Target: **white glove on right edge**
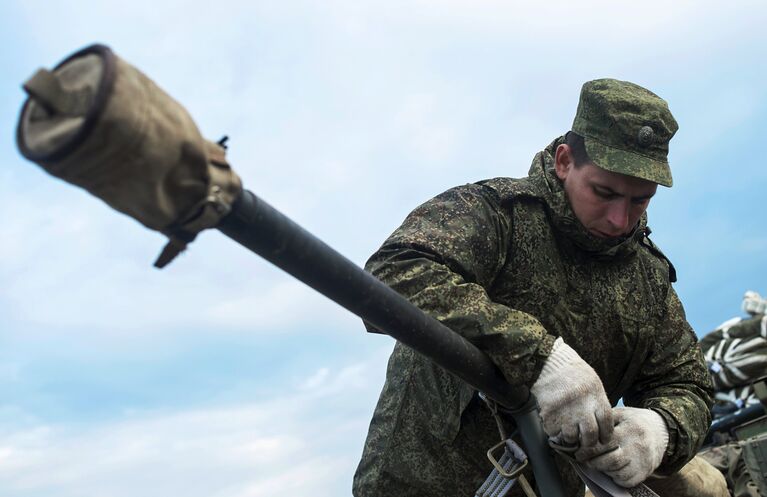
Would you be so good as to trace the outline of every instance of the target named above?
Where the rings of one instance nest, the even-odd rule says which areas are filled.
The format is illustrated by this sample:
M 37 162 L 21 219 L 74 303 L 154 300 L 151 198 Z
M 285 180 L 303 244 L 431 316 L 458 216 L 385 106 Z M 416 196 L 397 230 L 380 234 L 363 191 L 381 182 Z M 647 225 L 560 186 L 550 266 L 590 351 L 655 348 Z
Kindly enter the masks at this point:
M 537 399 L 545 433 L 551 437 L 560 436 L 567 444 L 579 444 L 581 448 L 595 446 L 600 442 L 607 443 L 613 434 L 613 420 L 611 407 L 600 379 L 594 370 L 570 347 L 559 337 L 555 342 L 549 357 L 546 361 L 539 377 L 531 388 L 531 392 Z
M 624 407 L 613 409 L 614 419 L 616 424 L 612 440 L 618 444 L 618 448 L 589 460 L 585 461 L 588 466 L 603 472 L 612 478 L 615 483 L 624 487 L 631 488 L 641 483 L 655 471 L 662 461 L 669 439 L 668 430 L 665 422 L 661 415 L 651 409 Z M 583 463 L 585 459 L 576 452 L 576 457 Z

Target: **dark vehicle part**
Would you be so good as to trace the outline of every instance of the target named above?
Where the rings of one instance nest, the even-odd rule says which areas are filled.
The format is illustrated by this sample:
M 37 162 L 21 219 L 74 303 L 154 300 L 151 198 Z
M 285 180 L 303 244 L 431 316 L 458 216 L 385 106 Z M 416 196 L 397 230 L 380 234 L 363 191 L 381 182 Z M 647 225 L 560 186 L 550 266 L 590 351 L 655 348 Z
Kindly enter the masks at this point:
M 761 495 L 767 495 L 767 378 L 763 377 L 748 385 L 760 402 L 746 406 L 731 412 L 726 411 L 727 406 L 718 412 L 722 413 L 713 421 L 704 443 L 703 456 L 708 459 L 726 476 L 731 491 L 741 496 L 747 487 L 755 485 Z
M 733 436 L 737 436 L 735 432 L 738 428 L 747 423 L 764 416 L 765 412 L 764 406 L 760 404 L 754 404 L 740 409 L 725 415 L 713 421 L 704 442 L 704 446 L 709 445 L 713 443 L 717 444 L 717 434 L 723 434 Z
M 743 450 L 743 458 L 752 480 L 756 485 L 761 495 L 767 495 L 767 433 L 763 432 L 761 435 L 745 440 L 740 443 Z

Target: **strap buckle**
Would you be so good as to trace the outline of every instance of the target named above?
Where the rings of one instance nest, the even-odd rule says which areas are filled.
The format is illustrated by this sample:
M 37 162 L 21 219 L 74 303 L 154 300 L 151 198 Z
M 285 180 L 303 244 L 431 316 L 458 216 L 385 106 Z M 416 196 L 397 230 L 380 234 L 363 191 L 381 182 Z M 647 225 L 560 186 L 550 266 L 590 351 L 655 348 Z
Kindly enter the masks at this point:
M 498 473 L 505 478 L 510 479 L 516 478 L 527 466 L 529 461 L 526 455 L 518 445 L 510 439 L 508 439 L 498 443 L 487 451 L 487 457 Z M 504 451 L 499 461 L 493 454 L 495 451 L 504 446 Z M 514 461 L 518 463 L 516 467 L 508 462 Z

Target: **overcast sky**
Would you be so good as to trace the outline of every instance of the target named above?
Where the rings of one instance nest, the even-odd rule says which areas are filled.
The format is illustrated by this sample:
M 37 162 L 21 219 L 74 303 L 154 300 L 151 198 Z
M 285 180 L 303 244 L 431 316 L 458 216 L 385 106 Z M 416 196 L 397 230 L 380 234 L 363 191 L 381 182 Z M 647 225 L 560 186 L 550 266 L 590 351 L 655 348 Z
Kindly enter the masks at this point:
M 393 342 L 388 337 L 367 335 L 358 320 L 216 232 L 203 233 L 189 251 L 161 272 L 151 266 L 165 240 L 81 191 L 52 178 L 21 158 L 14 145 L 15 122 L 24 97 L 19 85 L 40 66 L 51 66 L 73 51 L 94 42 L 104 43 L 142 70 L 188 108 L 206 137 L 230 136 L 229 158 L 247 187 L 361 265 L 413 207 L 449 187 L 490 177 L 525 175 L 534 154 L 571 126 L 582 82 L 608 76 L 642 84 L 665 98 L 680 125 L 669 155 L 676 186 L 660 190 L 648 211 L 654 239 L 678 268 L 677 289 L 699 336 L 736 314 L 745 289 L 767 293 L 766 170 L 761 149 L 767 129 L 767 71 L 765 67 L 767 8 L 763 2 L 645 1 L 516 2 L 392 1 L 199 2 L 134 0 L 127 2 L 14 0 L 0 3 L 0 109 L 0 395 L 0 496 L 121 497 L 133 496 L 254 497 L 285 493 L 318 497 L 350 495 L 351 482 Z

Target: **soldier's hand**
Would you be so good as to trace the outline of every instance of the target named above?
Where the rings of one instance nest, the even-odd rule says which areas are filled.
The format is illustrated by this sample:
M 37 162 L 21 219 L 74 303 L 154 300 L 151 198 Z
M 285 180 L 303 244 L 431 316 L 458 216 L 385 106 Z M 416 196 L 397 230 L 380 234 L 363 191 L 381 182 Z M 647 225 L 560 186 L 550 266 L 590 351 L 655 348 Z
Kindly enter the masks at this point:
M 547 435 L 558 438 L 561 443 L 590 447 L 597 446 L 600 442 L 608 443 L 613 433 L 613 421 L 612 410 L 600 379 L 594 370 L 570 347 L 560 337 L 556 341 L 539 377 L 530 390 L 537 399 L 544 429 Z
M 616 484 L 629 488 L 633 487 L 641 483 L 657 469 L 663 458 L 668 442 L 668 430 L 662 417 L 656 412 L 650 409 L 624 407 L 613 409 L 615 424 L 612 442 L 618 447 L 607 452 L 593 449 L 578 450 L 575 454 L 577 460 L 610 476 Z

